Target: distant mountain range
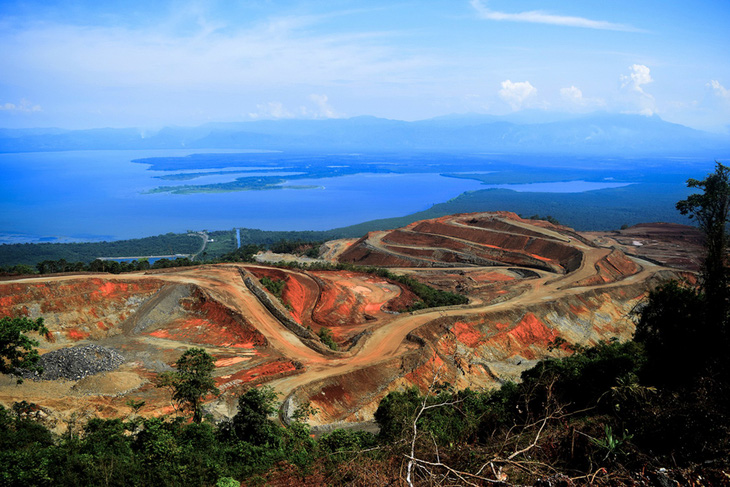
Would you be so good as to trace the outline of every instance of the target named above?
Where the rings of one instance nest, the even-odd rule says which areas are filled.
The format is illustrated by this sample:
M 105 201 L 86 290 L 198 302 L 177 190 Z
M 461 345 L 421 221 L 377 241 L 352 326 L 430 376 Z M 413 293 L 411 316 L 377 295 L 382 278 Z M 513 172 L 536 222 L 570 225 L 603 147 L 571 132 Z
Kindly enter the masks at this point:
M 500 117 L 485 115 L 452 115 L 422 121 L 408 122 L 365 116 L 346 119 L 257 121 L 234 123 L 211 123 L 195 127 L 166 127 L 154 133 L 132 128 L 105 128 L 85 130 L 43 129 L 0 129 L 0 152 L 16 152 L 113 149 L 256 149 L 281 150 L 411 151 L 470 151 L 509 153 L 635 155 L 686 155 L 721 158 L 730 156 L 730 136 L 710 133 L 667 122 L 656 116 L 595 113 L 579 117 L 557 116 L 540 123 L 526 123 L 527 116 Z

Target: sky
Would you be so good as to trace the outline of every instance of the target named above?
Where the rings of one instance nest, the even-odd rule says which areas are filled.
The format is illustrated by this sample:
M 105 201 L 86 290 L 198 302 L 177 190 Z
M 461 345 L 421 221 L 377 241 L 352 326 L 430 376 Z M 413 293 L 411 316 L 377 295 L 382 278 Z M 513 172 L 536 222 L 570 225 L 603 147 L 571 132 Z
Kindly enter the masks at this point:
M 480 0 L 339 0 L 317 1 L 212 0 L 200 1 L 108 0 L 24 1 L 0 0 L 0 128 L 50 127 L 66 128 L 196 126 L 204 123 L 296 118 L 310 119 L 343 118 L 366 115 L 402 120 L 416 120 L 461 113 L 507 115 L 522 112 L 537 120 L 563 113 L 638 113 L 701 129 L 730 133 L 730 2 L 723 0 L 584 0 L 580 1 Z

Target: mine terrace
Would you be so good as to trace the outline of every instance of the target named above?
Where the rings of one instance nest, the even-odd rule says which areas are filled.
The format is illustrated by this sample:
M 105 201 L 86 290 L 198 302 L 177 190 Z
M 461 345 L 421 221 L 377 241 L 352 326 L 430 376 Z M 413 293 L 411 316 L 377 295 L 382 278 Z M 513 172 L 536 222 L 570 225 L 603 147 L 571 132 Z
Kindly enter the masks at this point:
M 629 339 L 635 331 L 630 311 L 659 283 L 678 278 L 693 280 L 702 243 L 697 231 L 685 226 L 643 225 L 621 231 L 583 234 L 548 222 L 522 219 L 512 213 L 482 213 L 451 216 L 414 223 L 404 228 L 371 233 L 356 241 L 329 242 L 325 255 L 329 262 L 388 268 L 393 274 L 406 275 L 435 288 L 467 295 L 469 304 L 407 311 L 419 298 L 395 280 L 350 270 L 307 270 L 252 264 L 221 264 L 124 274 L 64 275 L 12 279 L 0 282 L 0 316 L 44 317 L 52 338 L 41 343 L 41 353 L 74 349 L 90 365 L 37 380 L 27 380 L 17 387 L 13 377 L 0 377 L 0 402 L 26 401 L 40 404 L 60 431 L 78 410 L 89 416 L 112 417 L 129 413 L 129 399 L 146 401 L 140 414 L 150 416 L 175 412 L 168 392 L 153 385 L 155 374 L 171 369 L 179 356 L 189 347 L 202 347 L 215 358 L 215 378 L 222 395 L 207 399 L 205 409 L 218 418 L 235 414 L 237 396 L 246 388 L 265 383 L 281 394 L 280 416 L 285 422 L 297 406 L 308 402 L 317 409 L 311 424 L 370 427 L 377 404 L 388 392 L 415 385 L 425 390 L 436 375 L 457 388 L 490 388 L 518 377 L 541 358 L 564 355 L 569 351 L 548 347 L 557 338 L 584 345 L 612 339 Z M 263 278 L 283 283 L 280 299 L 260 285 Z M 338 350 L 325 346 L 317 337 L 324 327 L 329 330 Z M 108 359 L 100 350 L 109 350 L 123 359 Z M 101 348 L 74 348 L 90 344 Z

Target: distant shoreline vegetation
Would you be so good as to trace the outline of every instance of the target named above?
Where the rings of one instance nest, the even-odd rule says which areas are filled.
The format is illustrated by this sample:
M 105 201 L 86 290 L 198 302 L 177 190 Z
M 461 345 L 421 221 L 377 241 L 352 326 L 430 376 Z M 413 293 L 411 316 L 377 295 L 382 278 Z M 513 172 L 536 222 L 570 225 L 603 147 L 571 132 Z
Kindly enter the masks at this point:
M 161 186 L 145 192 L 144 194 L 156 194 L 160 193 L 183 194 L 206 193 L 220 193 L 240 191 L 258 191 L 288 189 L 304 190 L 322 188 L 318 185 L 283 185 L 288 180 L 276 177 L 266 178 L 249 178 L 239 178 L 234 181 L 223 183 L 218 183 L 202 185 Z
M 156 157 L 132 160 L 131 162 L 150 165 L 149 170 L 166 171 L 175 171 L 197 169 L 197 172 L 182 172 L 158 176 L 154 178 L 170 181 L 186 181 L 209 176 L 221 176 L 254 172 L 277 172 L 271 175 L 241 176 L 232 181 L 206 184 L 191 184 L 171 186 L 159 186 L 144 192 L 143 194 L 153 194 L 166 193 L 175 194 L 218 193 L 244 191 L 261 191 L 291 189 L 298 190 L 322 189 L 322 185 L 301 184 L 286 184 L 287 182 L 305 179 L 321 179 L 368 173 L 379 174 L 395 173 L 391 167 L 384 167 L 380 164 L 363 163 L 355 160 L 350 164 L 333 166 L 326 157 L 311 156 L 292 160 L 282 159 L 281 155 L 269 153 L 219 154 L 203 154 L 181 157 Z M 199 170 L 241 166 L 240 169 L 205 172 Z M 328 164 L 321 165 L 322 161 Z

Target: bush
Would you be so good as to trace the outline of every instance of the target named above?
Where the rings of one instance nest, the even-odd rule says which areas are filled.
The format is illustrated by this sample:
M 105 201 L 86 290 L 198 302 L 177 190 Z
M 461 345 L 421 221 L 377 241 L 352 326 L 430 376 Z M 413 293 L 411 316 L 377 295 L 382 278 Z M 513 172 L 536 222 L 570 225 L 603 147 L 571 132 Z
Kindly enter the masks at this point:
M 338 350 L 338 346 L 334 339 L 333 335 L 330 329 L 325 327 L 322 327 L 319 332 L 318 335 L 323 344 L 327 345 L 331 349 L 336 351 Z

